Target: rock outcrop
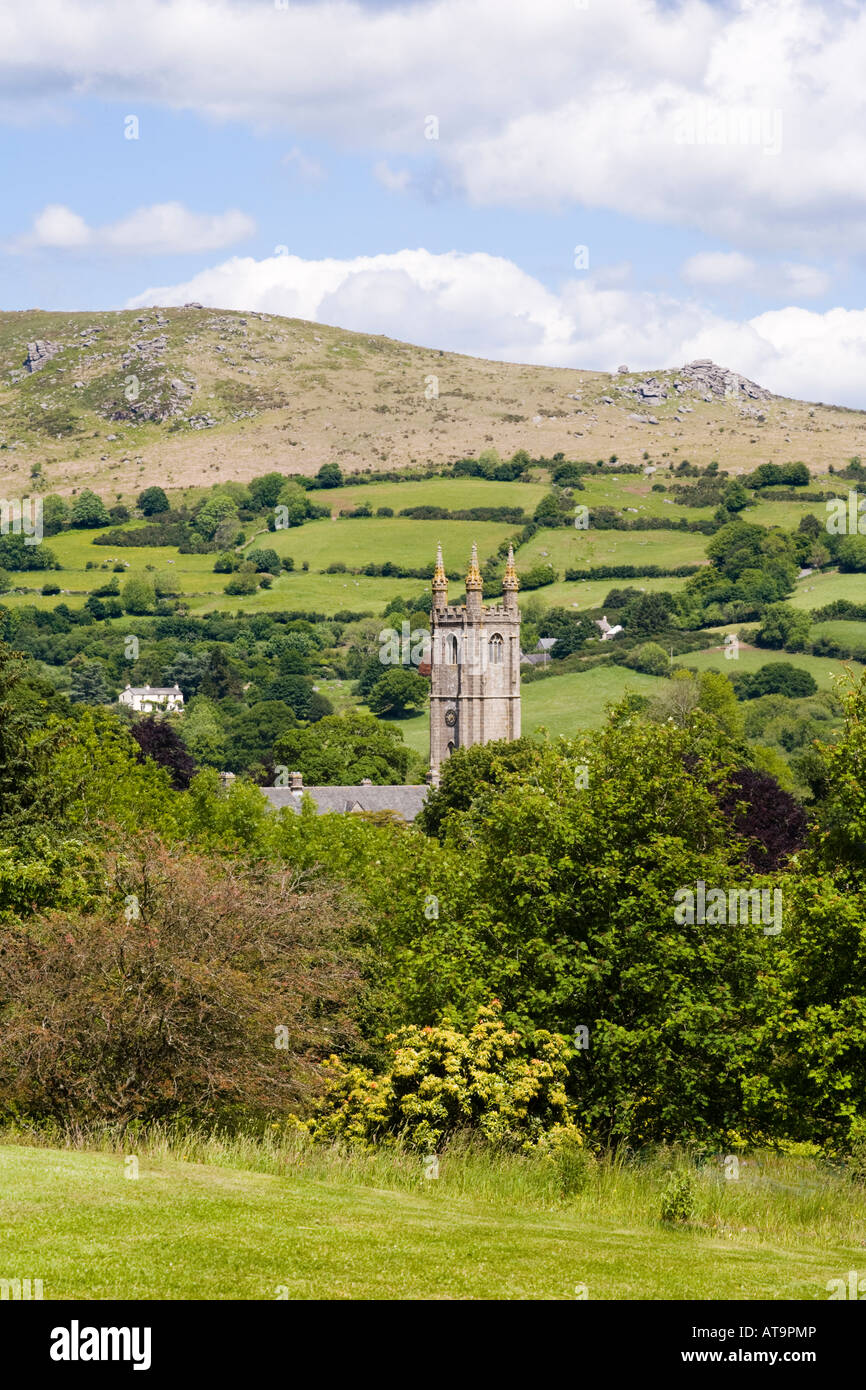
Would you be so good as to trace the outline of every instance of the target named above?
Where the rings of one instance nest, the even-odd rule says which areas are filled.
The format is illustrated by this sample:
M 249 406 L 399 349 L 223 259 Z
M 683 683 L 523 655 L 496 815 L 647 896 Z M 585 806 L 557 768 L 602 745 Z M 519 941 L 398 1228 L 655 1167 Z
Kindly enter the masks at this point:
M 46 365 L 52 358 L 62 351 L 62 345 L 45 340 L 37 340 L 28 343 L 27 356 L 23 364 L 26 371 L 30 373 L 36 372 Z

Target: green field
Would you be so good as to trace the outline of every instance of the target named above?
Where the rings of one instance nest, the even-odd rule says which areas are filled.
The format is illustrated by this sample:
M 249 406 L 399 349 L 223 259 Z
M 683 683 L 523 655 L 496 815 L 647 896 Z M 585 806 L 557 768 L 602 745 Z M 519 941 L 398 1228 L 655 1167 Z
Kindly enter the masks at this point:
M 506 1166 L 499 1175 L 487 1169 L 487 1190 L 477 1194 L 480 1174 L 462 1170 L 450 1182 L 446 1155 L 436 1184 L 405 1172 L 398 1187 L 384 1174 L 374 1186 L 347 1180 L 339 1170 L 321 1179 L 290 1171 L 282 1174 L 142 1155 L 137 1179 L 129 1180 L 123 1154 L 0 1146 L 0 1175 L 4 1196 L 0 1227 L 0 1278 L 42 1279 L 44 1299 L 190 1300 L 431 1299 L 567 1300 L 588 1299 L 826 1299 L 827 1282 L 862 1264 L 862 1247 L 854 1232 L 863 1215 L 849 1197 L 833 1211 L 831 1190 L 790 1195 L 774 1190 L 704 1178 L 706 1217 L 683 1229 L 664 1227 L 652 1211 L 658 1200 L 655 1186 L 637 1179 L 564 1201 L 541 1203 Z
M 319 505 L 330 505 L 334 516 L 342 509 L 353 509 L 362 505 L 368 506 L 374 511 L 380 507 L 391 507 L 395 513 L 404 508 L 426 505 L 441 507 L 452 511 L 480 507 L 518 507 L 530 515 L 549 488 L 542 483 L 499 482 L 476 478 L 455 478 L 433 477 L 428 480 L 387 483 L 356 484 L 312 493 L 311 497 Z
M 744 649 L 741 645 L 737 659 L 727 658 L 723 649 L 695 652 L 675 660 L 674 664 L 696 668 L 697 670 L 716 669 L 729 676 L 744 672 L 751 673 L 768 663 L 785 662 L 807 671 L 812 675 L 819 689 L 833 689 L 833 678 L 844 674 L 846 669 L 851 669 L 858 677 L 864 668 L 855 662 L 843 663 L 834 659 L 816 657 L 801 653 L 791 653 L 766 649 Z
M 408 568 L 422 567 L 435 561 L 437 542 L 442 544 L 446 569 L 465 572 L 473 543 L 477 543 L 480 558 L 495 553 L 497 546 L 514 533 L 514 525 L 460 521 L 425 521 L 373 517 L 368 519 L 318 520 L 301 526 L 268 534 L 265 543 L 281 556 L 292 556 L 297 567 L 305 559 L 314 569 L 322 569 L 339 560 L 351 567 L 390 561 Z
M 866 623 L 852 620 L 828 620 L 814 624 L 810 630 L 810 637 L 814 639 L 823 636 L 850 648 L 866 648 Z
M 799 609 L 814 610 L 841 599 L 857 603 L 866 603 L 866 575 L 854 573 L 843 573 L 834 570 L 808 575 L 799 581 L 792 596 L 786 602 Z
M 613 530 L 582 530 L 571 527 L 554 530 L 541 530 L 519 550 L 517 572 L 528 570 L 535 563 L 550 562 L 562 577 L 566 568 L 590 568 L 603 565 L 659 566 L 670 567 L 703 563 L 706 558 L 707 537 L 695 533 L 665 530 L 628 532 Z M 608 586 L 630 582 L 610 580 Z

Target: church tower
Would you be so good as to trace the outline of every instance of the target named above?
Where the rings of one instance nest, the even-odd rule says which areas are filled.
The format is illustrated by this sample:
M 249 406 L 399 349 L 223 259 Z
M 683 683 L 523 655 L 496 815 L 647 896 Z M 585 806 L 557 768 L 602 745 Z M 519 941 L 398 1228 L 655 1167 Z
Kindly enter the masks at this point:
M 473 544 L 466 584 L 466 605 L 449 605 L 441 545 L 437 550 L 436 568 L 432 584 L 431 639 L 430 781 L 438 786 L 441 766 L 455 748 L 520 737 L 520 614 L 517 601 L 518 584 L 511 547 L 503 580 L 503 598 L 500 605 L 482 605 L 482 577 L 478 566 L 477 547 Z

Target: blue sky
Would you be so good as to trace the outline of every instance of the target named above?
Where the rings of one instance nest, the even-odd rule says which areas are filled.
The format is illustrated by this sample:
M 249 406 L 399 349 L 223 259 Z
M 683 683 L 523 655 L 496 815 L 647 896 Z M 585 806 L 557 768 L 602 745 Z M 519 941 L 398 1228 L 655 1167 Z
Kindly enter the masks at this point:
M 25 11 L 0 18 L 0 177 L 9 195 L 0 203 L 0 302 L 3 308 L 94 309 L 186 301 L 288 313 L 490 357 L 589 367 L 660 367 L 707 355 L 784 393 L 866 406 L 866 327 L 863 67 L 866 21 L 862 5 L 766 0 L 759 6 L 653 3 L 649 0 L 522 0 L 419 0 L 410 5 L 238 0 L 140 0 L 134 7 L 98 0 L 32 0 Z

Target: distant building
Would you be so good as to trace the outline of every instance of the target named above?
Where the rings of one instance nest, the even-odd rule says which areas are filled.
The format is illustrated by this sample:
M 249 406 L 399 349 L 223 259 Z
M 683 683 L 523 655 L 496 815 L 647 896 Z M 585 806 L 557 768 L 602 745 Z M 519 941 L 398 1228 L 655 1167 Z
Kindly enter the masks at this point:
M 456 747 L 467 747 L 503 739 L 514 740 L 520 738 L 520 619 L 513 551 L 509 550 L 503 581 L 503 602 L 499 605 L 481 605 L 482 580 L 474 545 L 466 582 L 466 604 L 449 606 L 441 546 L 438 550 L 433 585 L 430 663 L 422 662 L 418 670 L 431 676 L 430 740 L 430 769 L 426 785 L 374 785 L 367 779 L 355 786 L 304 786 L 301 772 L 290 772 L 288 785 L 261 788 L 272 807 L 300 811 L 304 795 L 309 794 L 319 815 L 331 812 L 355 814 L 388 812 L 409 823 L 420 813 L 432 786 L 438 785 L 441 765 Z M 223 786 L 229 787 L 231 774 L 223 774 Z
M 610 625 L 605 615 L 601 620 L 594 620 L 600 631 L 602 641 L 609 640 L 624 630 L 621 624 Z
M 286 807 L 300 812 L 303 796 L 309 793 L 319 814 L 332 812 L 356 814 L 364 813 L 389 812 L 407 822 L 414 820 L 423 806 L 429 791 L 429 785 L 373 785 L 368 778 L 355 786 L 304 786 L 301 772 L 291 772 L 288 786 L 262 787 L 263 793 L 275 809 Z
M 558 640 L 557 638 L 540 638 L 534 651 L 530 653 L 524 653 L 521 657 L 521 664 L 533 666 L 540 665 L 545 666 L 549 664 L 552 651 Z
M 168 713 L 184 710 L 184 698 L 177 683 L 172 687 L 132 687 L 128 684 L 118 698 L 118 703 L 136 712 L 147 713 Z
M 469 747 L 497 740 L 517 740 L 521 735 L 520 652 L 520 613 L 517 601 L 518 584 L 513 553 L 510 548 L 503 578 L 503 602 L 497 605 L 482 606 L 482 577 L 478 566 L 477 549 L 473 544 L 469 570 L 465 580 L 466 604 L 448 605 L 447 582 L 440 546 L 432 584 L 431 635 L 430 773 L 432 785 L 438 785 L 441 765 L 456 747 Z

